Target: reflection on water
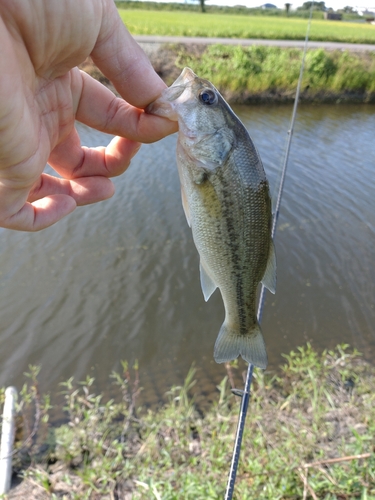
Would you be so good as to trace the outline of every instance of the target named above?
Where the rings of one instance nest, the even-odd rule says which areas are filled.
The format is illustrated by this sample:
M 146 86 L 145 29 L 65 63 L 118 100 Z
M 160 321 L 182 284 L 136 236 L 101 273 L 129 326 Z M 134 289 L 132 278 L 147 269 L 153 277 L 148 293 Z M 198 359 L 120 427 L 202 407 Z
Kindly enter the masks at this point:
M 210 395 L 226 371 L 213 361 L 213 346 L 225 313 L 218 291 L 206 304 L 200 290 L 197 254 L 181 207 L 178 176 L 175 161 L 175 135 L 153 145 L 143 146 L 125 176 L 115 179 L 116 193 L 112 200 L 79 209 L 57 225 L 37 234 L 18 233 L 1 229 L 0 294 L 0 385 L 20 385 L 29 364 L 42 365 L 40 377 L 42 390 L 59 391 L 58 383 L 73 375 L 80 380 L 88 373 L 95 376 L 100 390 L 106 389 L 111 371 L 120 369 L 120 359 L 139 360 L 143 400 L 151 404 L 160 400 L 171 385 L 181 383 L 193 361 L 197 368 L 198 383 L 195 390 L 202 397 Z M 262 322 L 272 371 L 282 362 L 281 354 L 309 341 L 319 349 L 334 347 L 338 342 L 347 342 L 365 352 L 367 358 L 373 362 L 375 351 L 375 217 L 374 213 L 375 111 L 372 106 L 300 107 L 296 123 L 276 241 L 278 268 L 277 295 L 267 297 Z M 291 107 L 236 107 L 260 152 L 272 189 L 277 185 L 291 112 Z M 110 138 L 79 125 L 82 142 L 87 145 L 106 144 Z

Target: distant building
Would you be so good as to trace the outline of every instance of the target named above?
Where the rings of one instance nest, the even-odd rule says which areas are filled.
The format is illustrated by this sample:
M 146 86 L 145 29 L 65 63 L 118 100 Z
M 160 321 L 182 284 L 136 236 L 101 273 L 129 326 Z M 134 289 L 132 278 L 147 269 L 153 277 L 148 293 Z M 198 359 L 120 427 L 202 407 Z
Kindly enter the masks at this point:
M 331 12 L 324 12 L 324 19 L 331 20 L 342 20 L 342 15 L 341 13 Z
M 270 3 L 268 3 L 261 5 L 261 8 L 264 9 L 275 9 L 279 8 L 275 5 Z

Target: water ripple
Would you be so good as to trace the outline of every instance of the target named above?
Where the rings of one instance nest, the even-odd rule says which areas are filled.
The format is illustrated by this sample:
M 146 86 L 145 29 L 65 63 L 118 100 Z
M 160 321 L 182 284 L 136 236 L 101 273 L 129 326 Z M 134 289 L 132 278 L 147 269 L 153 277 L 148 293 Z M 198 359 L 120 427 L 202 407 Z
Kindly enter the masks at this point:
M 156 144 L 143 146 L 125 175 L 115 179 L 116 193 L 112 199 L 97 205 L 81 208 L 56 226 L 34 235 L 1 230 L 0 285 L 0 385 L 20 384 L 29 363 L 42 364 L 41 389 L 57 391 L 57 383 L 73 375 L 79 378 L 90 372 L 96 379 L 100 389 L 107 388 L 110 371 L 120 368 L 120 359 L 139 360 L 144 401 L 149 404 L 158 402 L 170 385 L 181 383 L 193 361 L 198 368 L 199 382 L 195 389 L 202 399 L 209 396 L 226 372 L 212 360 L 213 346 L 224 315 L 221 298 L 218 292 L 205 304 L 200 288 L 197 256 L 181 205 L 175 158 L 175 135 Z M 339 342 L 347 342 L 365 351 L 368 358 L 373 361 L 375 352 L 375 271 L 374 267 L 375 229 L 374 191 L 375 145 L 372 134 L 375 129 L 375 108 L 368 106 L 301 106 L 297 117 L 276 239 L 278 270 L 277 295 L 267 295 L 263 326 L 272 370 L 282 361 L 281 354 L 309 340 L 318 348 L 331 348 Z M 235 108 L 247 127 L 261 155 L 273 192 L 278 185 L 291 114 L 291 106 Z M 98 145 L 111 139 L 79 125 L 80 134 L 87 145 Z

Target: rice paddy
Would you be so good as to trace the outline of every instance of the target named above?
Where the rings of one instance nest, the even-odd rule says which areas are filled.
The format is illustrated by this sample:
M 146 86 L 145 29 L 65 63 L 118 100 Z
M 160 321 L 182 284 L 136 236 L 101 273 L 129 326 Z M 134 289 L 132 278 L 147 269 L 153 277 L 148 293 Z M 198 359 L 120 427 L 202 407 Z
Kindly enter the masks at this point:
M 186 36 L 241 38 L 275 39 L 286 40 L 299 40 L 304 39 L 308 20 L 297 18 L 217 14 L 182 11 L 132 10 L 118 9 L 121 17 L 131 33 L 137 35 Z M 375 44 L 375 26 L 368 23 L 343 22 L 314 19 L 311 25 L 310 40 L 315 41 L 325 41 L 355 43 Z

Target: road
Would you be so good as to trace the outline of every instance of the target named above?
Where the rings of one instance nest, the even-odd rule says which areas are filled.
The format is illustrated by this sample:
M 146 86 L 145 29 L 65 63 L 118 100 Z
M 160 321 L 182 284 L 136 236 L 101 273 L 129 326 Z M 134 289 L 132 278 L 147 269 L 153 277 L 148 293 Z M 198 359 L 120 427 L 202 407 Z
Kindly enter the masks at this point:
M 291 47 L 300 48 L 304 47 L 304 40 L 275 40 L 253 39 L 219 38 L 193 37 L 165 36 L 141 35 L 133 35 L 137 42 L 142 43 L 175 43 L 208 44 L 240 45 L 244 46 L 257 45 L 276 46 L 289 48 Z M 308 41 L 308 48 L 322 48 L 332 50 L 365 51 L 375 51 L 375 45 L 367 44 L 357 44 L 330 42 Z

